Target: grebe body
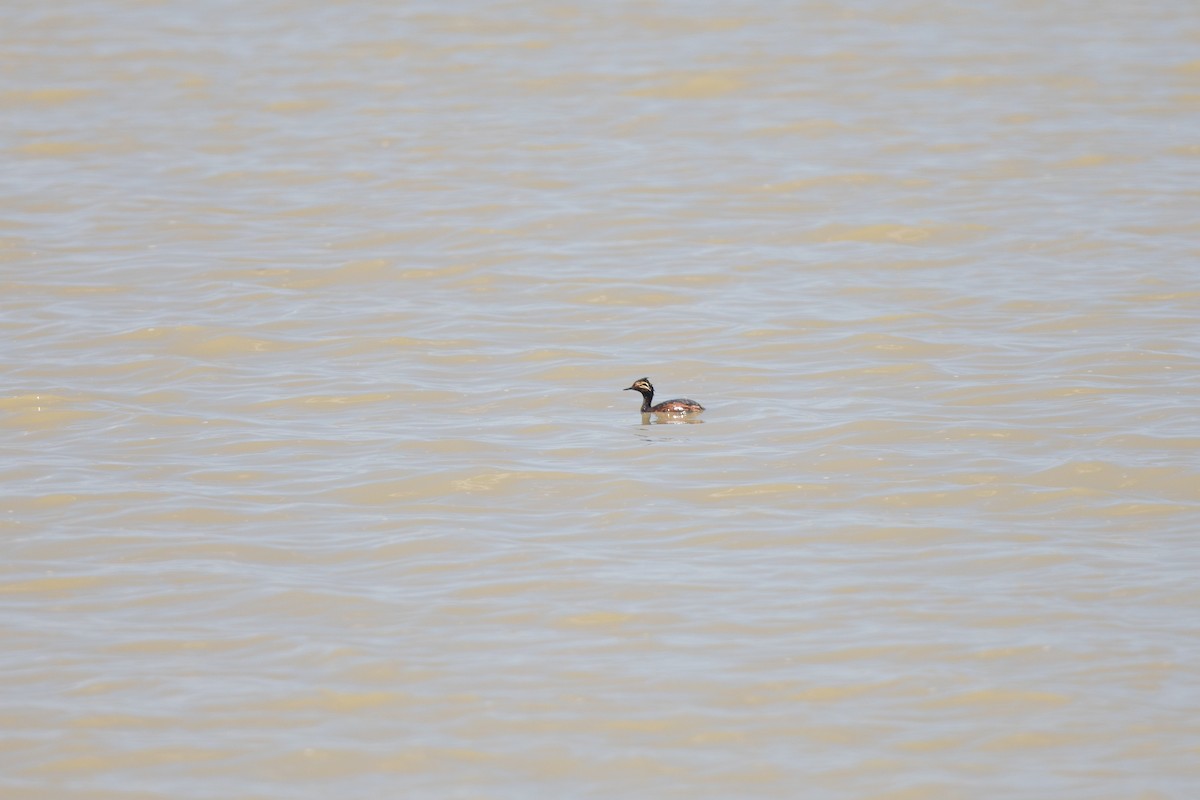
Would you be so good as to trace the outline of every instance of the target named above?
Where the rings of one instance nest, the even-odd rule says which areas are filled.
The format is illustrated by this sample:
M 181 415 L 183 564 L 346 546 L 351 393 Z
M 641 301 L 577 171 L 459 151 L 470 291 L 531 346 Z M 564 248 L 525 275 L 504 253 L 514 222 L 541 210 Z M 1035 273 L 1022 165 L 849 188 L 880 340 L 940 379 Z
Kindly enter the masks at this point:
M 694 400 L 681 398 L 664 401 L 657 404 L 653 404 L 654 387 L 648 378 L 643 378 L 636 381 L 624 390 L 635 390 L 641 393 L 643 397 L 641 413 L 646 414 L 651 413 L 669 415 L 676 415 L 698 413 L 704 411 L 704 407 Z

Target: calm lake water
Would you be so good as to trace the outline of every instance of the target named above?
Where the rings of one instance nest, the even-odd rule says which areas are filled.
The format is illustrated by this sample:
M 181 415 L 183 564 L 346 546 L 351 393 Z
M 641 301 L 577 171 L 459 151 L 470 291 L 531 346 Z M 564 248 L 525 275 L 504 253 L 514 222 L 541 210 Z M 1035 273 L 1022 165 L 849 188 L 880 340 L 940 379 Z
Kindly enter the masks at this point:
M 13 798 L 791 798 L 795 799 L 1194 798 L 1200 775 L 1200 6 L 1194 3 L 665 2 L 65 2 L 8 4 L 0 28 L 0 370 L 0 794 Z M 642 376 L 709 409 L 688 422 L 642 419 L 630 383 Z

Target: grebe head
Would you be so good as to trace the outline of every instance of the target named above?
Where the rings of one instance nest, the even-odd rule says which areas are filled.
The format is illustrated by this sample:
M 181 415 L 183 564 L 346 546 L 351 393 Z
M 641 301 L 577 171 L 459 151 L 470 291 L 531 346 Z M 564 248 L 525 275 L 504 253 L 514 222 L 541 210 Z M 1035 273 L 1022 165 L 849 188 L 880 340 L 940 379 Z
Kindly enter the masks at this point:
M 640 392 L 643 396 L 643 402 L 640 410 L 644 414 L 651 412 L 654 389 L 648 378 L 643 378 L 634 382 L 631 386 L 624 390 L 635 390 Z
M 625 391 L 634 390 L 638 391 L 648 397 L 652 396 L 655 389 L 648 378 L 641 378 L 625 389 Z

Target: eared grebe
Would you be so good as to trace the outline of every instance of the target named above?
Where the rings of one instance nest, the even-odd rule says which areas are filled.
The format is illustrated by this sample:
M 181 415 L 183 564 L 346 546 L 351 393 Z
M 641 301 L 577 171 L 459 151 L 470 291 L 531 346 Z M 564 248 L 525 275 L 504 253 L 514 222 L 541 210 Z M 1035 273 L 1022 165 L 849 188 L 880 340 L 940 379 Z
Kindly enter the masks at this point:
M 635 390 L 641 393 L 643 397 L 643 403 L 640 411 L 644 414 L 652 413 L 661 414 L 684 414 L 703 412 L 705 408 L 694 400 L 684 398 L 665 401 L 653 406 L 654 387 L 648 378 L 643 378 L 636 381 L 624 390 Z

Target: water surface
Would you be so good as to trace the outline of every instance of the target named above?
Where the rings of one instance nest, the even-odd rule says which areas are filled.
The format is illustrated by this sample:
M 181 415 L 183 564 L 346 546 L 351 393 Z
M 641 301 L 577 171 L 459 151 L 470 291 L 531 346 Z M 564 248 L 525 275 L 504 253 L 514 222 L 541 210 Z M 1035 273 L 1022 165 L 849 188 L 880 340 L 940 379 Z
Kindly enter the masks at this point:
M 35 798 L 428 797 L 1186 798 L 1200 780 L 1200 556 L 1197 161 L 1200 156 L 1200 12 L 1186 4 L 678 3 L 145 4 L 77 1 L 12 7 L 1 30 L 5 168 L 0 174 L 1 636 L 0 785 L 6 796 Z M 666 397 L 694 397 L 709 408 L 693 425 L 642 419 L 626 386 L 648 374 Z

